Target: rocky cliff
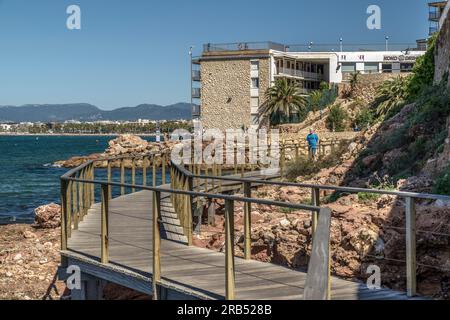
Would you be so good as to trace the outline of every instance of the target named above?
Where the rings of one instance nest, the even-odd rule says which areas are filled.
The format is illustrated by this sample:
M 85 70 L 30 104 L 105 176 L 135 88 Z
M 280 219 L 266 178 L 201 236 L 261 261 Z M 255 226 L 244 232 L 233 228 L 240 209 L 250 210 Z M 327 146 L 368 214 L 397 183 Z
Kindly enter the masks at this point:
M 435 62 L 435 70 L 434 81 L 436 84 L 443 80 L 444 77 L 450 78 L 449 70 L 450 66 L 450 6 L 450 2 L 448 2 L 443 16 L 441 26 L 442 24 L 441 30 L 438 36 L 436 41 Z M 450 81 L 448 81 L 448 85 L 450 86 Z

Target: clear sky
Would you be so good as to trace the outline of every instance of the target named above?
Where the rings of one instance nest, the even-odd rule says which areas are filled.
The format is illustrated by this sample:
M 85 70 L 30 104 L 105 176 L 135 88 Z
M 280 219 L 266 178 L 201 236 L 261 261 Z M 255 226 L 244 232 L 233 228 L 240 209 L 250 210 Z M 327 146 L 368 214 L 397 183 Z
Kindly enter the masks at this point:
M 385 34 L 389 35 L 392 43 L 413 43 L 416 39 L 426 37 L 428 29 L 426 0 L 270 0 L 168 0 L 162 1 L 140 0 L 0 0 L 0 105 L 13 105 L 51 103 L 91 103 L 105 109 L 149 103 L 165 105 L 189 100 L 190 89 L 188 47 L 194 44 L 196 54 L 200 53 L 203 43 L 258 41 L 269 40 L 286 44 L 319 43 L 336 43 L 341 36 L 348 43 L 383 43 Z M 66 8 L 73 4 L 81 6 L 82 30 L 68 30 L 66 26 Z M 382 30 L 367 30 L 367 7 L 372 4 L 380 5 L 382 12 Z

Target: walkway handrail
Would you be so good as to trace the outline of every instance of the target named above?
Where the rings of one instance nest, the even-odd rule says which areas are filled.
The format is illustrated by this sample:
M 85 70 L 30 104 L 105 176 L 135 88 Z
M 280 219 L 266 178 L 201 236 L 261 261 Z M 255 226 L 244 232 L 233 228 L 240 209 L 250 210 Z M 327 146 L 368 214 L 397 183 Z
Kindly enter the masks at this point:
M 270 181 L 258 179 L 216 176 L 212 176 L 198 175 L 189 173 L 190 178 L 209 179 L 219 181 L 232 181 L 244 184 L 244 193 L 251 194 L 251 184 L 259 184 L 277 186 L 285 186 L 311 189 L 311 197 L 313 205 L 319 207 L 321 203 L 320 198 L 320 190 L 329 190 L 337 192 L 352 193 L 367 193 L 383 195 L 390 195 L 400 197 L 405 199 L 406 241 L 406 256 L 407 294 L 411 297 L 416 295 L 417 286 L 416 281 L 417 264 L 416 257 L 416 206 L 415 199 L 436 200 L 440 200 L 450 202 L 450 196 L 399 191 L 376 189 L 371 189 L 310 184 L 275 181 Z M 245 238 L 245 252 L 244 256 L 248 259 L 250 258 L 250 239 Z M 313 233 L 317 228 L 318 218 L 316 212 L 312 212 L 312 217 Z M 249 207 L 244 214 L 248 211 L 251 212 Z M 244 221 L 250 218 L 246 216 Z M 245 226 L 243 230 L 247 230 Z
M 358 188 L 354 187 L 345 187 L 328 185 L 312 184 L 296 183 L 276 181 L 270 181 L 257 179 L 245 178 L 233 178 L 221 176 L 209 176 L 190 174 L 190 177 L 194 178 L 198 178 L 205 179 L 205 178 L 217 180 L 239 182 L 243 183 L 247 182 L 252 183 L 262 183 L 267 185 L 282 186 L 296 187 L 307 188 L 316 188 L 322 190 L 329 190 L 341 192 L 354 193 L 369 193 L 387 195 L 392 195 L 402 197 L 406 197 L 422 199 L 437 200 L 450 201 L 450 196 L 433 194 L 419 193 L 410 192 L 404 191 L 398 191 L 379 189 Z
M 313 223 L 312 227 L 314 238 L 322 238 L 315 231 L 326 232 L 320 220 L 320 211 L 327 210 L 320 207 L 320 190 L 331 190 L 339 192 L 385 194 L 405 198 L 406 220 L 406 248 L 407 290 L 409 296 L 414 296 L 416 292 L 416 220 L 415 199 L 424 199 L 450 201 L 449 196 L 387 190 L 357 188 L 271 181 L 240 177 L 226 177 L 214 175 L 217 170 L 213 170 L 213 175 L 195 174 L 195 166 L 190 166 L 194 173 L 188 170 L 183 166 L 170 162 L 169 167 L 171 171 L 171 188 L 167 188 L 156 185 L 156 164 L 161 165 L 163 178 L 165 183 L 165 169 L 168 162 L 167 153 L 156 152 L 145 155 L 127 155 L 116 157 L 92 159 L 71 170 L 61 177 L 62 218 L 61 239 L 61 250 L 67 250 L 67 240 L 71 235 L 72 225 L 75 230 L 78 226 L 78 219 L 82 220 L 88 209 L 95 201 L 95 185 L 100 185 L 102 190 L 102 262 L 107 263 L 109 258 L 108 247 L 108 210 L 111 197 L 111 186 L 120 187 L 122 195 L 125 194 L 125 188 L 131 188 L 134 193 L 135 189 L 152 191 L 154 195 L 154 212 L 158 213 L 158 201 L 161 197 L 161 193 L 171 194 L 174 207 L 181 206 L 176 211 L 178 215 L 182 214 L 181 219 L 185 233 L 188 238 L 188 244 L 192 244 L 193 197 L 225 200 L 225 208 L 227 279 L 227 298 L 233 299 L 234 295 L 234 270 L 234 244 L 230 245 L 234 238 L 234 232 L 233 207 L 235 202 L 244 202 L 244 259 L 251 259 L 251 203 L 275 206 L 307 211 L 311 211 Z M 260 199 L 252 197 L 251 190 L 256 184 L 310 188 L 312 192 L 312 204 L 310 205 Z M 232 181 L 243 185 L 244 196 L 229 195 L 215 192 L 216 188 L 209 189 L 205 187 L 205 192 L 195 191 L 193 187 L 193 179 L 208 179 L 219 181 Z M 95 180 L 94 171 L 96 162 L 107 161 L 108 180 Z M 113 161 L 120 161 L 121 182 L 112 182 L 111 175 Z M 142 159 L 143 181 L 142 185 L 135 183 L 136 167 L 136 161 Z M 124 163 L 125 159 L 131 159 L 132 183 L 125 183 L 125 170 Z M 153 164 L 153 182 L 151 186 L 146 184 L 146 172 L 150 157 Z M 78 213 L 72 217 L 75 221 L 71 221 L 71 213 Z M 158 232 L 154 231 L 155 237 L 159 237 Z M 156 282 L 160 273 L 156 272 Z M 155 225 L 161 224 L 159 219 Z M 158 256 L 153 260 L 158 262 Z M 183 214 L 186 219 L 183 223 Z
M 78 208 L 86 210 L 81 217 L 87 213 L 87 209 L 94 203 L 95 199 L 94 195 L 95 185 L 101 186 L 101 264 L 109 264 L 109 213 L 111 194 L 111 187 L 116 186 L 122 189 L 127 188 L 153 191 L 153 217 L 153 276 L 154 296 L 158 295 L 158 286 L 161 282 L 161 239 L 160 228 L 163 221 L 161 214 L 161 196 L 163 192 L 173 195 L 185 195 L 190 201 L 194 197 L 203 197 L 209 199 L 220 199 L 225 201 L 225 254 L 226 286 L 226 298 L 230 300 L 235 298 L 235 277 L 234 262 L 235 258 L 234 249 L 234 206 L 235 202 L 243 202 L 249 208 L 248 204 L 253 203 L 276 206 L 308 211 L 317 214 L 321 209 L 320 207 L 300 204 L 251 198 L 251 195 L 242 197 L 231 195 L 192 191 L 192 184 L 187 188 L 180 189 L 155 186 L 140 185 L 135 183 L 115 182 L 111 181 L 110 166 L 108 162 L 108 180 L 101 180 L 95 179 L 93 169 L 96 161 L 105 161 L 105 159 L 94 159 L 87 162 L 61 177 L 61 194 L 62 202 L 61 235 L 62 239 L 61 250 L 68 250 L 68 238 L 72 229 L 72 224 L 70 218 L 73 204 L 70 199 L 71 191 L 70 185 L 79 186 L 75 189 L 81 193 L 82 201 Z M 185 170 L 179 170 L 180 174 L 185 174 L 190 178 L 190 174 Z M 245 237 L 250 239 L 250 231 L 248 227 Z M 135 174 L 135 158 L 133 158 L 133 174 Z M 182 169 L 171 165 L 172 170 Z M 249 215 L 251 211 L 247 210 L 245 214 Z M 188 230 L 192 233 L 192 226 Z M 248 247 L 245 254 L 249 254 Z M 123 160 L 120 167 L 123 168 Z M 173 170 L 171 174 L 177 174 Z M 114 157 L 111 161 L 118 159 Z M 173 176 L 171 180 L 177 179 Z

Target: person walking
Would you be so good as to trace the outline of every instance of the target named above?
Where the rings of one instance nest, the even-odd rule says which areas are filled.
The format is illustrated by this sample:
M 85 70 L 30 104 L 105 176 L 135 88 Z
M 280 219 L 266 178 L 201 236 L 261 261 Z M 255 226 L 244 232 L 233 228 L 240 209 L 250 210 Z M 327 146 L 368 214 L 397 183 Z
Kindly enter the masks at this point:
M 317 149 L 317 147 L 319 143 L 319 138 L 317 134 L 315 132 L 313 128 L 312 129 L 311 127 L 310 132 L 306 138 L 306 140 L 308 143 L 308 150 L 309 160 L 311 160 L 316 161 Z

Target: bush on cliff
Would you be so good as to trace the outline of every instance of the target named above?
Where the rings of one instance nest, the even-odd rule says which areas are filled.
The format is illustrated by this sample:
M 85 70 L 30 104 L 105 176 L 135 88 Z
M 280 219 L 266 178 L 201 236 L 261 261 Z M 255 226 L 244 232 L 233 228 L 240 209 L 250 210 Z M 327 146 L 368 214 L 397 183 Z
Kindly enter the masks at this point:
M 428 43 L 429 47 L 425 55 L 418 58 L 413 68 L 413 74 L 408 86 L 407 90 L 409 97 L 408 97 L 410 102 L 415 100 L 422 92 L 425 88 L 433 85 L 435 63 L 434 65 L 435 53 L 435 43 L 437 38 L 437 34 L 429 39 Z
M 345 109 L 343 109 L 341 105 L 338 104 L 331 107 L 330 110 L 329 114 L 326 120 L 326 125 L 328 129 L 333 131 L 340 132 L 344 131 L 346 128 L 346 122 L 348 118 L 348 115 Z
M 443 172 L 441 176 L 436 182 L 433 192 L 437 194 L 448 195 L 450 195 L 450 166 L 449 164 L 444 172 Z

